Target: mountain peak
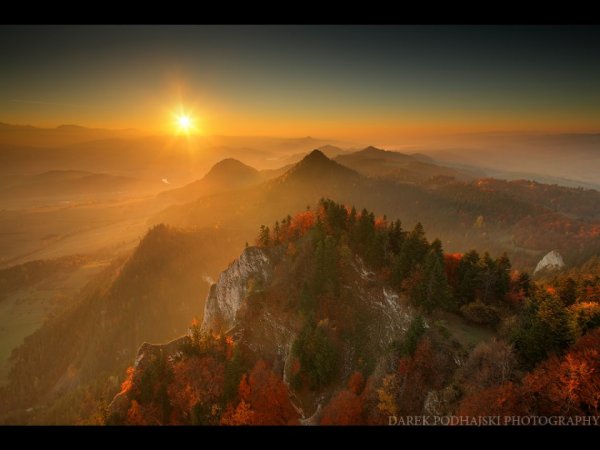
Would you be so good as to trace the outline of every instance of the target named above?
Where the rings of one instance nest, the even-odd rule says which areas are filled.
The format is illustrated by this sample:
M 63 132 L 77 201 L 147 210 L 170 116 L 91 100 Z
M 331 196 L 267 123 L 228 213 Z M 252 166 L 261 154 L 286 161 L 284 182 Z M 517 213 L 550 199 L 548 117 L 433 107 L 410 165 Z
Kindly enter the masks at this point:
M 317 149 L 316 149 L 311 152 L 311 153 L 304 157 L 302 161 L 314 162 L 321 161 L 330 161 L 330 160 L 321 150 Z
M 232 181 L 238 180 L 242 178 L 246 179 L 251 178 L 258 178 L 259 176 L 257 170 L 247 165 L 236 159 L 230 158 L 226 158 L 216 163 L 203 178 L 205 181 L 224 181 L 228 179 Z
M 228 158 L 220 161 L 213 165 L 211 169 L 205 174 L 203 178 L 181 187 L 159 193 L 160 197 L 177 201 L 189 201 L 203 196 L 215 194 L 246 187 L 259 183 L 262 179 L 258 171 L 236 159 Z
M 315 149 L 303 158 L 294 168 L 296 171 L 313 170 L 321 170 L 319 169 L 328 170 L 335 170 L 340 165 L 329 158 L 319 149 Z
M 292 179 L 312 182 L 316 180 L 324 177 L 328 179 L 347 178 L 357 177 L 358 173 L 353 170 L 341 165 L 327 157 L 322 151 L 315 149 L 306 156 L 286 173 L 283 177 L 288 180 Z

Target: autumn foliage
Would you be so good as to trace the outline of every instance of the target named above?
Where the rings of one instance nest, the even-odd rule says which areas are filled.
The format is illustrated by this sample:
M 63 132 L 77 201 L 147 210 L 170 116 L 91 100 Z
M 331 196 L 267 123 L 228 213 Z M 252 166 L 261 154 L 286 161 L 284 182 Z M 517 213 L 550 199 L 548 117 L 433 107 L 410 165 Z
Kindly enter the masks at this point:
M 332 399 L 329 404 L 325 407 L 321 421 L 321 425 L 359 425 L 364 423 L 363 410 L 363 405 L 360 396 L 348 390 L 344 390 L 337 393 Z
M 258 243 L 287 263 L 276 265 L 273 280 L 251 295 L 238 318 L 249 329 L 259 322 L 255 320 L 269 307 L 276 321 L 279 313 L 295 333 L 287 365 L 281 359 L 265 360 L 236 336 L 203 336 L 197 323 L 185 356 L 168 355 L 140 374 L 130 368 L 120 390 L 130 400 L 125 422 L 132 424 L 298 425 L 301 408 L 311 411 L 321 405 L 311 420 L 324 425 L 384 424 L 390 414 L 399 417 L 426 415 L 597 415 L 600 402 L 600 306 L 594 298 L 600 288 L 600 276 L 558 275 L 550 281 L 532 280 L 527 273 L 514 271 L 506 254 L 493 259 L 488 253 L 444 254 L 440 240 L 428 241 L 420 223 L 411 231 L 403 230 L 399 221 L 389 223 L 364 210 L 360 212 L 323 199 L 316 208 L 286 218 L 270 227 L 261 227 Z M 369 344 L 373 322 L 368 310 L 350 294 L 349 276 L 361 277 L 369 287 L 396 289 L 400 306 L 413 304 L 412 323 L 391 335 L 384 355 Z M 283 382 L 282 366 L 286 366 L 289 387 Z M 456 329 L 464 325 L 464 334 Z
M 173 366 L 174 379 L 168 389 L 170 401 L 173 406 L 172 419 L 173 423 L 187 423 L 191 421 L 191 413 L 194 409 L 206 411 L 205 421 L 209 423 L 211 414 L 217 407 L 223 391 L 225 364 L 209 355 L 201 357 L 192 357 L 185 360 L 176 362 Z M 202 419 L 196 416 L 195 420 Z
M 441 368 L 446 365 L 440 360 L 444 355 L 436 351 L 433 344 L 429 338 L 425 337 L 418 344 L 414 355 L 407 357 L 401 359 L 398 366 L 398 374 L 402 388 L 399 398 L 400 414 L 420 414 L 422 410 L 424 400 L 429 390 L 434 389 L 439 389 L 443 386 L 444 378 L 444 372 Z
M 575 415 L 598 415 L 600 411 L 600 330 L 596 329 L 580 339 L 563 358 L 552 356 L 525 376 L 521 384 L 507 383 L 500 386 L 484 390 L 465 399 L 460 405 L 459 415 L 541 415 L 545 416 L 558 415 L 568 416 Z
M 363 375 L 359 372 L 355 372 L 350 378 L 348 382 L 348 389 L 340 391 L 336 394 L 333 397 L 323 410 L 320 423 L 323 425 L 359 425 L 365 423 L 365 404 L 363 396 L 361 394 L 364 388 L 365 382 Z
M 259 360 L 255 365 L 250 374 L 243 376 L 239 386 L 239 402 L 234 408 L 231 404 L 225 412 L 221 420 L 221 424 L 226 425 L 292 425 L 298 423 L 299 414 L 291 404 L 286 387 L 280 377 L 276 375 L 264 360 Z
M 135 371 L 134 367 L 129 367 L 126 371 L 126 377 L 124 381 L 123 382 L 122 381 L 120 394 L 124 394 L 129 392 L 131 389 L 133 385 L 133 379 L 135 372 Z

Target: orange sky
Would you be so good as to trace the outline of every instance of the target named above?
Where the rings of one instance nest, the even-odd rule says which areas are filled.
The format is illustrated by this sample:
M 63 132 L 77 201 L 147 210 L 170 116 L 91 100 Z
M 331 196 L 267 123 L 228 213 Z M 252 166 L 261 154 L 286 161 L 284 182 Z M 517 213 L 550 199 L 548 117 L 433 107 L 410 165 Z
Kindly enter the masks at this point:
M 200 133 L 214 135 L 311 136 L 352 141 L 401 142 L 408 139 L 463 133 L 500 132 L 594 133 L 600 131 L 600 63 L 594 50 L 599 34 L 597 28 L 525 27 L 252 27 L 186 26 L 88 27 L 7 27 L 0 27 L 0 122 L 50 127 L 68 123 L 100 128 L 136 128 L 149 133 L 174 133 L 174 112 L 182 109 L 192 115 Z

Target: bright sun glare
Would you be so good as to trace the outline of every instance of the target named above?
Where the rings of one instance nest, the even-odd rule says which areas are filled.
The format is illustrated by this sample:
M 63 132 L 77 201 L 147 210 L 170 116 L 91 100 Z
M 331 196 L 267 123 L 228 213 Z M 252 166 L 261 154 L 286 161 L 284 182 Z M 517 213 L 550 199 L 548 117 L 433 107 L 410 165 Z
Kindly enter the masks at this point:
M 188 115 L 180 115 L 177 119 L 180 131 L 186 132 L 186 133 L 190 131 L 192 127 L 192 120 L 190 116 Z
M 198 135 L 201 131 L 201 123 L 200 119 L 193 108 L 185 107 L 182 104 L 170 111 L 170 130 L 177 136 L 184 136 L 188 138 Z

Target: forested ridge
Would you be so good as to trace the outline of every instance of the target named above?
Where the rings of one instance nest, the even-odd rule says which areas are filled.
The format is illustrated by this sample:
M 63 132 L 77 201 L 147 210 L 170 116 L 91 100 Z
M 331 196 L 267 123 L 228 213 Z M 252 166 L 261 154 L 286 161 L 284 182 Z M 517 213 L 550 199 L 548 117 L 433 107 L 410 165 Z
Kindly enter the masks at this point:
M 296 424 L 307 419 L 299 412 L 318 402 L 321 408 L 312 411 L 311 423 L 332 424 L 386 424 L 389 416 L 484 413 L 486 403 L 508 414 L 553 414 L 568 404 L 567 414 L 592 414 L 596 413 L 599 357 L 596 345 L 600 308 L 588 285 L 598 286 L 598 277 L 556 277 L 550 280 L 534 281 L 525 273 L 514 271 L 506 255 L 493 256 L 473 250 L 464 254 L 446 254 L 439 240 L 428 240 L 421 223 L 405 230 L 400 221 L 392 221 L 324 199 L 318 205 L 259 229 L 255 244 L 275 259 L 274 278 L 267 286 L 253 286 L 240 320 L 249 327 L 260 327 L 257 318 L 266 311 L 283 324 L 292 320 L 296 333 L 291 349 L 290 364 L 283 367 L 275 356 L 257 351 L 247 340 L 259 337 L 258 331 L 241 340 L 234 334 L 213 334 L 192 323 L 189 339 L 176 358 L 159 357 L 143 370 L 131 367 L 121 390 L 130 402 L 125 416 L 108 418 L 109 423 L 164 424 Z M 414 309 L 410 325 L 383 351 L 375 355 L 369 341 L 368 312 L 345 286 L 352 283 L 350 265 L 363 261 L 368 283 L 400 292 L 397 303 Z M 470 344 L 459 337 L 457 323 L 472 330 L 488 330 L 477 341 Z M 340 356 L 350 343 L 353 350 L 351 359 Z M 570 387 L 566 389 L 544 389 L 551 384 Z M 505 400 L 505 394 L 519 404 L 518 408 Z

